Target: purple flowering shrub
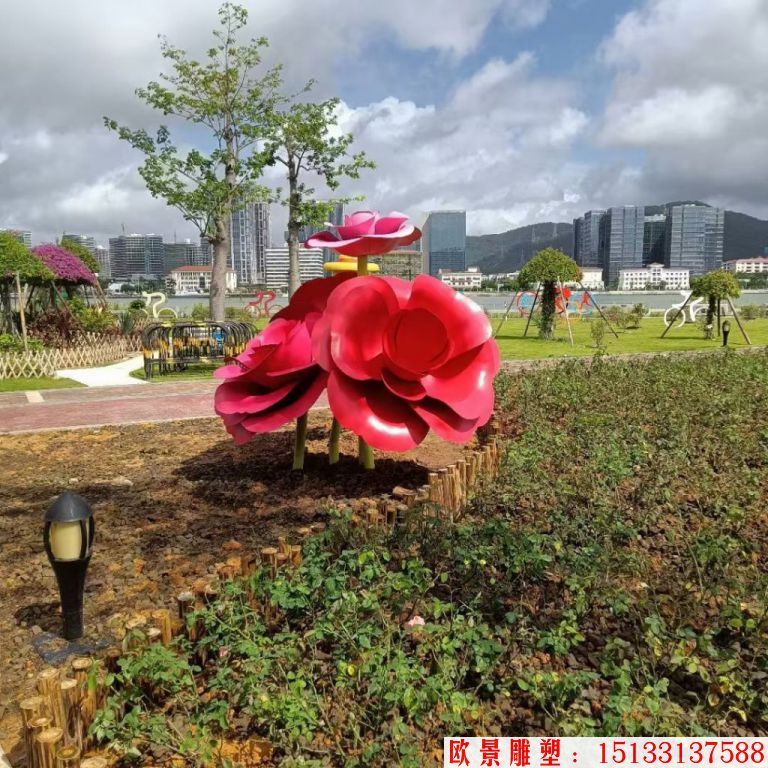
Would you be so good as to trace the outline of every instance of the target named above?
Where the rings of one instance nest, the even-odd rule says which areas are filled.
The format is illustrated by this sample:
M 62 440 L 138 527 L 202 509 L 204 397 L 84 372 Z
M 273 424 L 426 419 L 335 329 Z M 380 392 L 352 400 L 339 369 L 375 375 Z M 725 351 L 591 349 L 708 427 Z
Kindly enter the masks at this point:
M 45 244 L 34 247 L 32 251 L 54 275 L 57 281 L 72 284 L 84 284 L 97 285 L 97 280 L 95 276 L 78 257 L 66 249 L 54 244 Z

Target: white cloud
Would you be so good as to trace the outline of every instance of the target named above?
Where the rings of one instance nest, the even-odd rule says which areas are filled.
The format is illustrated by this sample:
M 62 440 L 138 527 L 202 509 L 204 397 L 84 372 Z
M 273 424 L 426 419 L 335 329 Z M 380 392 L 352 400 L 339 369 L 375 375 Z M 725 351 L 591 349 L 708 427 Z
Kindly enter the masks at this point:
M 756 0 L 647 0 L 641 8 L 625 15 L 600 50 L 601 59 L 614 75 L 613 87 L 600 132 L 602 145 L 644 149 L 645 159 L 636 194 L 655 200 L 695 197 L 768 215 L 763 191 L 768 161 L 768 98 L 766 75 L 768 71 L 768 1 Z
M 588 123 L 588 116 L 575 106 L 576 96 L 573 84 L 537 75 L 535 58 L 527 52 L 512 61 L 493 59 L 456 87 L 444 104 L 419 106 L 392 98 L 356 109 L 344 106 L 341 113 L 343 127 L 355 133 L 359 145 L 378 161 L 374 185 L 361 184 L 371 207 L 404 210 L 418 217 L 435 208 L 467 208 L 470 232 L 495 231 L 506 224 L 514 226 L 536 217 L 571 214 L 569 209 L 583 169 L 568 160 L 572 142 L 581 135 Z
M 64 229 L 90 231 L 103 239 L 125 223 L 130 230 L 161 230 L 170 235 L 175 227 L 186 236 L 194 234 L 175 212 L 149 196 L 135 170 L 140 158 L 101 126 L 104 113 L 132 126 L 151 126 L 158 119 L 134 97 L 134 90 L 168 69 L 160 54 L 158 33 L 167 34 L 171 42 L 192 52 L 202 52 L 208 44 L 221 0 L 133 0 L 129 4 L 106 0 L 74 0 L 66 4 L 44 0 L 4 3 L 0 37 L 0 70 L 3 74 L 3 97 L 0 103 L 0 156 L 4 160 L 0 190 L 0 223 L 31 227 L 35 237 L 51 238 Z M 332 0 L 311 3 L 304 0 L 245 0 L 250 12 L 249 32 L 271 38 L 264 63 L 285 62 L 288 87 L 294 87 L 312 76 L 321 80 L 317 92 L 322 96 L 336 93 L 336 68 L 341 57 L 367 55 L 369 45 L 384 42 L 450 57 L 454 63 L 477 49 L 489 24 L 499 22 L 516 29 L 530 28 L 544 21 L 549 0 L 474 0 L 457 4 L 454 0 L 391 0 L 387 3 Z M 434 108 L 393 97 L 360 109 L 356 117 L 374 148 L 416 143 L 412 158 L 420 160 L 425 177 L 440 179 L 450 174 L 447 168 L 431 171 L 429 141 L 436 128 Z M 409 180 L 376 174 L 365 181 L 370 198 L 400 193 Z M 438 151 L 441 167 L 447 159 Z

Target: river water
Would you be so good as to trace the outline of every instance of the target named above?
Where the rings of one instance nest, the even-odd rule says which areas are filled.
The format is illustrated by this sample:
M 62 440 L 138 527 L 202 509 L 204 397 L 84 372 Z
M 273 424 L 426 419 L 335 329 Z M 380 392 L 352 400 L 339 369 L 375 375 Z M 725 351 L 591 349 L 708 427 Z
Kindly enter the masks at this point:
M 601 306 L 618 305 L 630 307 L 638 302 L 650 309 L 665 309 L 682 300 L 680 293 L 671 291 L 611 292 L 602 291 L 591 294 Z M 504 312 L 513 296 L 509 293 L 473 293 L 467 294 L 489 312 Z M 196 304 L 208 304 L 208 296 L 186 297 L 170 297 L 163 306 L 175 309 L 179 315 L 189 315 Z M 738 305 L 751 304 L 768 305 L 768 290 L 744 291 L 734 303 Z M 255 297 L 249 296 L 226 297 L 226 307 L 244 308 Z M 109 304 L 125 309 L 136 297 L 108 297 Z M 288 302 L 286 297 L 278 297 L 272 304 L 273 309 L 284 305 Z M 578 295 L 578 291 L 573 292 Z

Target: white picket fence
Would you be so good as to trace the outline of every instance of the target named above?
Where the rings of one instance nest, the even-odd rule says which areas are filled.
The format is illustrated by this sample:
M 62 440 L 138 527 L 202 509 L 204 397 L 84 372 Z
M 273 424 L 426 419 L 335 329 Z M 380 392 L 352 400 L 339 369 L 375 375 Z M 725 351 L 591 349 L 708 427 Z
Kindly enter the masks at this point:
M 47 348 L 40 352 L 12 353 L 0 353 L 0 379 L 51 377 L 58 369 L 96 367 L 109 364 L 142 350 L 140 337 L 105 336 L 98 334 L 89 334 L 78 346 L 67 348 Z

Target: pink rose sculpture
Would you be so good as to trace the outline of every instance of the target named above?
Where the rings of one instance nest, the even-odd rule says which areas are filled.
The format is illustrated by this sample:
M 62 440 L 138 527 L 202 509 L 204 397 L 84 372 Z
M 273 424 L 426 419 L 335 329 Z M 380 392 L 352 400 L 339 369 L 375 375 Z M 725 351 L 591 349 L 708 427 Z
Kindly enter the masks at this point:
M 304 245 L 310 248 L 329 248 L 343 255 L 356 257 L 380 255 L 388 252 L 399 246 L 412 244 L 421 237 L 421 232 L 418 228 L 406 224 L 408 217 L 403 214 L 395 212 L 383 217 L 376 211 L 359 211 L 345 217 L 344 224 L 336 227 L 338 235 L 328 231 L 321 231 L 311 236 Z
M 306 414 L 326 386 L 328 375 L 313 359 L 311 335 L 325 308 L 329 295 L 352 275 L 339 275 L 333 278 L 317 279 L 304 284 L 292 298 L 290 304 L 274 316 L 266 328 L 253 339 L 236 359 L 236 363 L 216 370 L 215 376 L 224 380 L 215 393 L 214 406 L 236 444 L 245 444 L 256 434 L 274 430 Z
M 405 452 L 421 443 L 430 429 L 446 440 L 463 443 L 471 438 L 476 429 L 490 419 L 494 401 L 493 382 L 501 361 L 488 318 L 478 305 L 431 276 L 419 275 L 412 283 L 393 277 L 357 277 L 339 285 L 329 297 L 323 316 L 315 323 L 312 332 L 313 357 L 328 374 L 328 397 L 331 410 L 342 426 L 355 433 L 376 449 Z

